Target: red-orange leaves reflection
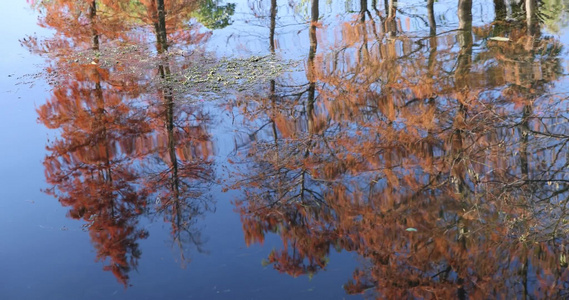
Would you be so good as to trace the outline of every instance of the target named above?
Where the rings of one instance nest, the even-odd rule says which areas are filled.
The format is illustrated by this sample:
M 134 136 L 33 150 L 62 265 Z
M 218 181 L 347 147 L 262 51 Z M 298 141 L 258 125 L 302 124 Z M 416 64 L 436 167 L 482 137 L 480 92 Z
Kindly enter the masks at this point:
M 51 153 L 44 162 L 47 181 L 53 186 L 47 191 L 60 199 L 62 205 L 70 207 L 69 215 L 73 218 L 85 220 L 94 246 L 97 251 L 96 258 L 105 262 L 104 269 L 112 272 L 122 284 L 126 285 L 129 271 L 136 266 L 140 253 L 137 240 L 146 236 L 146 231 L 138 227 L 137 217 L 145 211 L 147 193 L 139 191 L 139 174 L 128 156 L 133 154 L 133 140 L 150 129 L 142 110 L 131 103 L 138 93 L 135 78 L 111 79 L 112 70 L 102 68 L 95 63 L 87 65 L 57 57 L 53 62 L 53 69 L 67 74 L 59 78 L 51 99 L 38 109 L 39 120 L 48 127 L 61 130 L 61 136 L 46 147 Z M 87 9 L 89 13 L 86 20 L 89 31 L 70 32 L 47 41 L 42 45 L 49 45 L 50 56 L 57 53 L 64 55 L 79 50 L 89 49 L 99 50 L 102 26 L 96 22 L 96 7 L 94 2 Z M 59 23 L 48 17 L 56 28 L 67 28 L 65 22 Z M 53 10 L 48 10 L 47 16 L 58 7 L 52 6 Z
M 127 286 L 130 271 L 135 268 L 142 253 L 137 242 L 149 236 L 139 223 L 142 216 L 162 215 L 172 226 L 172 237 L 182 248 L 182 242 L 194 244 L 201 250 L 200 232 L 195 228 L 196 218 L 211 206 L 210 201 L 202 195 L 212 178 L 209 158 L 212 148 L 206 128 L 208 117 L 196 105 L 177 103 L 165 79 L 164 69 L 183 70 L 190 59 L 158 55 L 147 49 L 145 32 L 152 32 L 156 39 L 157 52 L 164 55 L 168 49 L 170 32 L 186 28 L 185 34 L 197 33 L 186 23 L 193 8 L 193 1 L 167 1 L 165 8 L 173 14 L 166 20 L 160 18 L 154 1 L 143 1 L 143 3 L 103 1 L 56 1 L 43 4 L 44 14 L 42 24 L 57 30 L 57 35 L 40 43 L 34 39 L 22 41 L 30 50 L 47 56 L 50 60 L 50 74 L 54 74 L 52 97 L 38 109 L 39 121 L 51 129 L 58 129 L 58 137 L 46 146 L 49 153 L 44 162 L 47 181 L 51 186 L 47 191 L 58 199 L 63 206 L 69 207 L 69 217 L 86 221 L 84 228 L 89 232 L 96 254 L 96 259 L 105 262 L 104 270 L 111 271 L 119 282 Z M 184 41 L 179 47 L 190 50 L 207 35 L 202 33 Z
M 40 121 L 61 130 L 61 137 L 46 147 L 51 153 L 44 162 L 48 183 L 54 186 L 49 191 L 60 199 L 61 204 L 72 208 L 69 213 L 72 218 L 82 219 L 90 223 L 88 228 L 99 259 L 104 260 L 109 257 L 110 263 L 105 268 L 113 271 L 121 283 L 126 284 L 128 270 L 135 266 L 140 254 L 136 240 L 146 236 L 145 230 L 137 229 L 137 218 L 146 208 L 146 193 L 139 190 L 140 176 L 129 155 L 134 155 L 133 140 L 150 129 L 144 118 L 136 108 L 129 106 L 127 101 L 113 91 L 102 87 L 104 82 L 77 81 L 68 83 L 62 82 L 55 91 L 55 97 L 39 109 Z
M 343 288 L 349 293 L 368 293 L 378 298 L 461 299 L 536 297 L 541 298 L 563 298 L 569 285 L 567 266 L 567 208 L 569 193 L 566 178 L 568 136 L 566 132 L 567 121 L 564 111 L 568 99 L 550 93 L 549 89 L 559 74 L 559 42 L 526 29 L 524 22 L 505 29 L 498 23 L 492 27 L 472 27 L 471 1 L 459 1 L 459 31 L 437 36 L 434 20 L 430 23 L 430 36 L 419 38 L 402 34 L 399 30 L 376 30 L 375 23 L 362 20 L 342 26 L 342 36 L 330 52 L 314 53 L 317 34 L 310 33 L 307 84 L 284 84 L 280 86 L 300 86 L 299 90 L 277 89 L 279 82 L 271 86 L 270 98 L 239 102 L 245 115 L 251 119 L 266 119 L 268 123 L 253 129 L 251 142 L 236 150 L 242 162 L 234 188 L 244 190 L 247 196 L 236 201 L 247 243 L 262 243 L 269 232 L 279 234 L 284 246 L 269 253 L 267 262 L 279 271 L 295 276 L 314 273 L 326 267 L 331 249 L 356 252 L 364 261 Z M 494 32 L 509 36 L 512 41 L 502 46 L 489 39 Z M 513 78 L 512 67 L 520 70 Z

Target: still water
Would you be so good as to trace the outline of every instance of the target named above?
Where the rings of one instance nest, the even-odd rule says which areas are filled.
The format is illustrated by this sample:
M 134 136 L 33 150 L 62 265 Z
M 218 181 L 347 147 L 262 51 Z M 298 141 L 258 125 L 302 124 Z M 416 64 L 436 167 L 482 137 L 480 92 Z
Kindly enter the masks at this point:
M 3 39 L 0 80 L 4 108 L 0 113 L 1 166 L 0 213 L 0 299 L 363 299 L 564 299 L 569 297 L 569 96 L 567 87 L 567 4 L 563 1 L 404 1 L 156 0 L 104 1 L 53 0 L 28 2 L 6 1 L 0 5 Z

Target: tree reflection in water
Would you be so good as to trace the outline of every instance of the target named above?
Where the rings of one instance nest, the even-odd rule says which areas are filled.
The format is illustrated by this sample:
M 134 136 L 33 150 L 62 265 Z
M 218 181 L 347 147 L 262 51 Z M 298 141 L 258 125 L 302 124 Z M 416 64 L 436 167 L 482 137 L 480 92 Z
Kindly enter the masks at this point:
M 292 92 L 287 81 L 271 85 L 270 98 L 252 97 L 238 103 L 251 120 L 268 118 L 275 126 L 265 134 L 253 127 L 254 138 L 236 151 L 243 164 L 232 188 L 245 190 L 246 195 L 236 202 L 247 244 L 262 243 L 269 232 L 277 233 L 283 241 L 283 247 L 270 253 L 266 261 L 279 271 L 294 276 L 316 273 L 326 267 L 331 249 L 355 252 L 365 259 L 365 263 L 356 269 L 344 287 L 348 293 L 369 293 L 382 298 L 454 298 L 515 297 L 564 298 L 569 285 L 567 266 L 567 206 L 569 199 L 566 168 L 568 164 L 567 99 L 549 91 L 561 72 L 560 43 L 540 33 L 535 2 L 528 1 L 527 19 L 505 24 L 501 10 L 492 25 L 472 26 L 472 1 L 460 0 L 458 6 L 458 30 L 437 35 L 435 17 L 429 17 L 429 36 L 405 35 L 394 22 L 397 9 L 389 9 L 386 16 L 373 17 L 376 3 L 369 10 L 367 1 L 362 0 L 360 19 L 344 24 L 332 50 L 317 52 L 319 31 L 326 37 L 325 29 L 314 26 L 318 20 L 318 1 L 311 1 L 313 15 L 309 31 L 310 46 L 306 70 L 307 84 Z M 433 16 L 433 2 L 428 2 L 429 16 Z M 506 44 L 493 36 L 509 37 Z
M 423 31 L 403 30 L 404 11 L 398 1 L 361 0 L 352 20 L 336 26 L 323 26 L 319 0 L 301 2 L 306 6 L 306 58 L 301 83 L 296 73 L 268 80 L 267 90 L 239 94 L 231 109 L 240 109 L 252 131 L 249 142 L 237 147 L 235 174 L 223 175 L 233 180 L 231 188 L 242 190 L 245 195 L 234 202 L 241 219 L 247 244 L 262 243 L 269 232 L 279 234 L 284 246 L 270 253 L 266 261 L 279 271 L 294 276 L 314 274 L 327 268 L 331 249 L 356 253 L 365 259 L 344 286 L 347 293 L 368 293 L 379 298 L 451 298 L 518 297 L 563 298 L 568 288 L 567 207 L 569 201 L 566 97 L 555 90 L 561 71 L 561 44 L 542 32 L 542 6 L 534 0 L 511 6 L 495 1 L 495 20 L 489 25 L 474 25 L 472 0 L 458 1 L 456 29 L 438 27 L 434 1 L 427 1 Z M 212 28 L 229 28 L 236 6 L 216 1 L 77 1 L 43 1 L 41 25 L 57 30 L 55 37 L 42 41 L 28 39 L 23 42 L 31 51 L 48 57 L 56 81 L 50 100 L 38 108 L 39 122 L 59 131 L 61 137 L 48 143 L 45 165 L 49 190 L 69 211 L 69 217 L 85 221 L 98 257 L 124 286 L 142 254 L 137 243 L 149 234 L 139 223 L 142 216 L 158 217 L 170 224 L 172 240 L 180 249 L 183 262 L 185 245 L 191 244 L 202 250 L 203 240 L 195 219 L 214 206 L 206 194 L 213 180 L 213 145 L 208 129 L 211 119 L 181 86 L 182 72 L 201 68 L 206 56 L 200 50 L 211 36 L 192 17 Z M 268 10 L 269 54 L 279 56 L 279 5 L 273 0 Z
M 53 1 L 40 4 L 44 11 L 43 26 L 58 30 L 53 38 L 41 41 L 32 38 L 23 42 L 31 51 L 47 57 L 51 65 L 50 72 L 57 74 L 51 99 L 38 108 L 39 121 L 49 127 L 60 131 L 60 137 L 47 145 L 49 153 L 44 162 L 47 181 L 51 186 L 46 192 L 57 197 L 62 205 L 70 208 L 68 215 L 72 218 L 84 220 L 97 253 L 95 259 L 106 262 L 104 269 L 112 271 L 119 282 L 127 286 L 129 278 L 128 273 L 136 267 L 141 254 L 137 241 L 148 237 L 148 232 L 138 224 L 141 216 L 160 216 L 172 226 L 172 239 L 180 248 L 183 261 L 185 245 L 194 245 L 201 251 L 203 242 L 195 220 L 214 204 L 203 194 L 212 180 L 211 157 L 212 146 L 206 127 L 209 119 L 198 106 L 188 103 L 174 103 L 174 95 L 168 91 L 168 84 L 155 84 L 166 78 L 172 68 L 181 70 L 189 65 L 189 60 L 168 58 L 168 43 L 176 43 L 177 49 L 196 49 L 194 45 L 209 37 L 187 22 L 194 8 L 193 1 L 164 1 L 141 1 L 138 6 L 132 7 L 123 2 L 75 1 Z M 156 55 L 147 48 L 146 35 L 136 31 L 142 22 L 156 38 Z M 173 14 L 165 20 L 165 10 Z

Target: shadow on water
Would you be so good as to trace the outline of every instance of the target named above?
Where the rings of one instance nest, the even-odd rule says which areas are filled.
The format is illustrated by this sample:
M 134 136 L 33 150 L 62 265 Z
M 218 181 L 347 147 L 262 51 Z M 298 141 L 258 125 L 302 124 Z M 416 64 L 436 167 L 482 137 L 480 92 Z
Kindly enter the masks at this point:
M 154 1 L 58 1 L 40 3 L 41 25 L 58 30 L 53 37 L 43 40 L 28 38 L 22 42 L 30 51 L 47 57 L 53 88 L 50 99 L 38 109 L 40 123 L 59 132 L 59 138 L 46 144 L 49 153 L 44 162 L 50 194 L 69 210 L 68 217 L 83 220 L 99 259 L 125 287 L 142 254 L 138 241 L 149 236 L 139 223 L 142 217 L 161 218 L 171 226 L 171 238 L 185 261 L 184 248 L 192 244 L 198 252 L 206 250 L 197 217 L 214 211 L 216 205 L 208 191 L 217 179 L 224 181 L 240 195 L 234 201 L 248 247 L 263 243 L 269 234 L 278 236 L 283 246 L 264 257 L 264 264 L 294 277 L 326 272 L 332 251 L 356 253 L 363 260 L 343 286 L 346 293 L 381 298 L 564 298 L 569 285 L 567 242 L 569 213 L 567 98 L 556 85 L 562 78 L 563 45 L 555 37 L 547 35 L 545 5 L 532 0 L 512 5 L 499 1 L 484 3 L 494 7 L 493 21 L 481 23 L 471 0 L 460 0 L 451 10 L 457 21 L 453 26 L 438 24 L 448 12 L 439 13 L 436 1 L 415 4 L 425 15 L 412 15 L 408 5 L 395 0 L 351 2 L 335 23 L 322 15 L 324 3 L 314 0 L 290 7 L 276 2 L 251 4 L 251 20 L 262 20 L 269 29 L 260 40 L 268 45 L 268 56 L 225 60 L 209 53 L 211 29 L 240 30 L 232 18 L 237 8 L 233 3 L 158 0 Z M 299 34 L 308 42 L 294 53 L 306 58 L 301 71 L 291 70 L 277 56 L 289 42 L 282 12 L 306 17 Z M 241 117 L 233 124 L 234 148 L 230 158 L 216 156 L 212 133 L 212 119 L 223 118 L 228 111 Z M 214 99 L 217 111 L 205 112 L 198 101 Z M 214 173 L 215 161 L 227 160 L 227 173 Z

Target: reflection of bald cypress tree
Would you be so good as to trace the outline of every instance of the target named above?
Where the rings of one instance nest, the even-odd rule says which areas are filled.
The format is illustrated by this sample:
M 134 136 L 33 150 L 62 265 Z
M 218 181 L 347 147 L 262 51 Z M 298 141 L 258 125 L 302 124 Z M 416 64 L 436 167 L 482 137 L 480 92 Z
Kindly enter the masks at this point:
M 47 191 L 58 198 L 62 205 L 70 207 L 69 217 L 87 221 L 91 240 L 97 252 L 96 257 L 106 263 L 104 269 L 112 272 L 122 284 L 127 285 L 130 271 L 136 266 L 141 254 L 136 240 L 146 237 L 147 233 L 138 227 L 137 217 L 145 210 L 146 194 L 137 190 L 140 178 L 127 155 L 131 154 L 132 139 L 148 130 L 145 120 L 128 101 L 128 97 L 136 93 L 137 86 L 130 80 L 110 80 L 112 71 L 99 66 L 96 57 L 91 64 L 82 64 L 60 59 L 52 61 L 55 73 L 66 74 L 54 89 L 52 98 L 38 109 L 39 119 L 47 127 L 61 129 L 61 138 L 49 144 L 47 148 L 51 153 L 45 160 L 47 182 L 53 186 Z M 97 2 L 92 0 L 86 8 L 87 14 L 76 16 L 68 14 L 75 3 L 51 4 L 46 7 L 46 16 L 58 16 L 61 23 L 54 19 L 48 19 L 50 26 L 61 32 L 68 32 L 66 36 L 57 36 L 42 43 L 30 46 L 34 51 L 48 46 L 51 53 L 66 54 L 82 50 L 101 51 L 101 32 L 112 32 L 117 23 L 105 24 L 97 19 Z M 85 24 L 82 16 L 86 16 L 89 25 L 81 27 L 76 24 Z M 121 93 L 112 87 L 121 87 Z M 79 28 L 75 32 L 71 28 Z
M 52 99 L 38 109 L 39 118 L 47 127 L 60 129 L 61 137 L 48 145 L 49 155 L 45 161 L 47 181 L 51 186 L 48 192 L 56 196 L 63 205 L 70 207 L 69 215 L 73 218 L 85 220 L 99 260 L 105 261 L 105 270 L 112 271 L 120 282 L 127 285 L 129 272 L 136 266 L 142 252 L 138 249 L 138 239 L 146 238 L 148 232 L 139 228 L 138 219 L 141 214 L 149 212 L 146 206 L 149 193 L 153 193 L 163 200 L 159 208 L 172 223 L 174 238 L 177 242 L 187 238 L 200 246 L 199 231 L 195 229 L 196 218 L 210 203 L 201 195 L 211 175 L 208 158 L 210 154 L 209 138 L 203 124 L 205 117 L 192 106 L 177 106 L 167 84 L 157 92 L 162 102 L 157 110 L 143 108 L 139 96 L 153 86 L 146 71 L 157 59 L 148 59 L 130 65 L 128 55 L 121 57 L 115 56 L 130 47 L 142 49 L 140 35 L 132 32 L 140 29 L 140 23 L 155 26 L 157 38 L 157 53 L 164 54 L 168 49 L 171 36 L 175 43 L 179 38 L 196 31 L 186 30 L 182 33 L 176 29 L 187 28 L 181 21 L 187 20 L 191 1 L 153 1 L 143 1 L 132 11 L 123 11 L 125 3 L 109 3 L 101 9 L 98 1 L 48 1 L 43 3 L 45 16 L 39 23 L 57 30 L 57 35 L 42 42 L 32 39 L 22 42 L 35 53 L 48 54 L 51 61 L 51 69 L 59 81 L 54 87 Z M 155 177 L 142 176 L 143 172 L 161 166 L 153 160 L 158 155 L 167 166 L 167 170 L 154 173 Z M 159 64 L 159 75 L 166 80 L 171 72 L 167 55 L 160 55 L 160 59 L 166 57 L 166 63 Z M 208 35 L 197 34 L 183 40 L 189 44 L 201 41 Z M 116 40 L 129 47 L 118 48 Z M 166 9 L 171 9 L 172 16 L 166 18 Z M 167 28 L 174 29 L 176 33 L 168 35 Z M 136 72 L 123 72 L 127 67 Z M 132 54 L 146 55 L 141 51 Z M 154 121 L 157 114 L 161 121 Z
M 436 36 L 437 28 L 434 11 L 434 0 L 429 0 L 427 4 L 429 23 L 429 53 L 427 63 L 427 84 L 435 85 L 436 77 L 434 76 L 436 65 L 438 41 Z M 433 144 L 429 142 L 426 142 L 419 145 L 425 149 L 425 154 L 427 159 L 432 159 L 435 157 L 434 148 L 435 148 Z M 429 111 L 436 111 L 436 104 L 435 93 L 426 96 Z M 433 129 L 429 128 L 427 131 L 427 141 L 431 141 L 434 140 L 434 134 Z
M 530 132 L 529 123 L 533 113 L 532 103 L 538 95 L 532 94 L 527 100 L 524 106 L 523 105 L 521 120 L 519 127 L 520 143 L 520 153 L 519 151 L 521 173 L 523 180 L 530 181 L 529 166 L 529 160 L 528 145 Z M 530 0 L 526 0 L 526 23 L 530 45 L 528 51 L 533 52 L 534 50 L 533 38 L 539 36 L 539 24 L 537 21 L 537 11 L 536 3 Z M 534 80 L 531 81 L 530 86 L 530 90 L 542 90 L 541 84 Z M 528 63 L 533 64 L 533 55 L 528 57 Z M 524 282 L 524 290 L 527 290 L 527 278 Z
M 307 87 L 292 95 L 277 95 L 271 81 L 270 105 L 267 112 L 272 120 L 274 143 L 257 140 L 249 150 L 254 159 L 252 175 L 243 174 L 243 181 L 236 184 L 233 188 L 244 187 L 248 196 L 247 209 L 251 214 L 242 217 L 247 243 L 263 242 L 266 231 L 278 230 L 283 240 L 283 249 L 271 251 L 267 260 L 276 270 L 295 276 L 306 274 L 314 274 L 326 266 L 329 249 L 333 244 L 328 237 L 317 236 L 306 233 L 301 236 L 296 235 L 298 227 L 308 225 L 309 220 L 321 210 L 327 210 L 320 191 L 324 184 L 314 181 L 313 177 L 324 170 L 313 170 L 311 164 L 325 157 L 324 150 L 326 137 L 321 136 L 322 122 L 316 113 L 317 92 L 315 68 L 318 44 L 317 35 L 319 16 L 319 1 L 312 1 L 310 9 L 311 17 L 308 33 L 310 43 L 306 66 Z M 270 37 L 271 41 L 271 51 L 275 52 L 273 46 L 274 29 L 271 25 Z M 276 6 L 271 6 L 271 17 L 276 16 Z M 303 103 L 303 109 L 292 109 L 297 103 Z M 277 209 L 279 214 L 270 214 Z M 336 168 L 330 163 L 330 169 Z M 238 200 L 239 205 L 244 204 Z
M 538 10 L 538 1 L 536 0 L 525 0 L 526 21 L 526 25 L 528 29 L 529 33 L 533 35 L 538 34 L 539 29 Z
M 436 35 L 436 23 L 434 11 L 434 0 L 428 0 L 427 3 L 428 15 L 429 27 L 430 31 L 430 35 L 431 37 L 435 37 Z
M 183 104 L 176 103 L 173 90 L 169 83 L 172 74 L 168 55 L 168 36 L 165 18 L 166 13 L 163 0 L 157 0 L 157 19 L 155 23 L 156 46 L 160 61 L 158 65 L 158 74 L 162 82 L 157 94 L 161 102 L 156 105 L 158 109 L 155 116 L 158 127 L 156 131 L 157 137 L 155 146 L 166 169 L 152 175 L 146 183 L 147 188 L 155 194 L 157 198 L 159 212 L 164 214 L 164 219 L 171 224 L 173 240 L 181 250 L 182 261 L 186 260 L 183 247 L 183 243 L 189 243 L 202 252 L 203 241 L 199 229 L 195 228 L 197 218 L 210 208 L 211 203 L 203 195 L 211 181 L 210 143 L 209 138 L 203 124 L 207 120 L 196 109 L 189 106 L 183 109 Z M 184 155 L 180 160 L 178 152 Z M 148 166 L 152 168 L 157 166 Z
M 277 143 L 278 137 L 277 130 L 275 122 L 274 117 L 277 112 L 277 107 L 276 103 L 277 99 L 276 90 L 276 80 L 271 78 L 270 83 L 270 88 L 271 112 L 271 124 L 275 146 L 279 147 Z M 270 15 L 270 27 L 269 42 L 270 46 L 269 48 L 270 52 L 274 55 L 276 50 L 276 46 L 275 45 L 276 41 L 275 32 L 276 28 L 277 6 L 277 0 L 271 0 Z
M 322 53 L 307 63 L 309 82 L 314 82 L 318 96 L 314 98 L 315 120 L 326 115 L 315 131 L 299 129 L 299 120 L 286 114 L 290 109 L 282 109 L 276 118 L 281 134 L 279 148 L 258 141 L 247 154 L 255 160 L 235 187 L 246 190 L 246 198 L 238 202 L 247 243 L 262 242 L 269 231 L 278 234 L 285 245 L 284 249 L 272 252 L 268 259 L 278 270 L 295 276 L 316 271 L 326 266 L 329 246 L 359 254 L 366 261 L 353 272 L 353 279 L 343 287 L 350 293 L 372 292 L 379 298 L 514 298 L 531 294 L 546 298 L 562 297 L 567 281 L 565 241 L 568 233 L 563 222 L 568 192 L 560 177 L 568 173 L 558 168 L 564 165 L 565 141 L 550 149 L 560 127 L 547 118 L 555 115 L 553 106 L 539 107 L 550 116 L 537 120 L 535 110 L 519 110 L 521 96 L 546 91 L 543 87 L 532 92 L 528 89 L 513 89 L 512 82 L 504 80 L 493 68 L 513 61 L 502 58 L 512 48 L 522 51 L 516 41 L 520 27 L 511 31 L 512 45 L 495 43 L 490 40 L 474 47 L 474 37 L 485 42 L 492 28 L 472 26 L 471 1 L 460 2 L 459 15 L 460 29 L 437 39 L 435 21 L 430 24 L 429 47 L 399 47 L 389 41 L 367 49 L 370 54 L 365 60 L 353 60 L 354 55 L 340 55 L 358 53 L 366 36 L 351 23 L 342 30 L 342 44 L 329 55 Z M 520 144 L 526 143 L 528 159 L 527 168 L 532 179 L 541 178 L 530 183 L 524 180 L 519 165 Z M 555 70 L 556 53 L 533 49 L 534 53 L 550 53 L 540 72 L 548 74 Z M 296 178 L 310 179 L 304 187 L 319 193 L 308 197 L 297 197 L 299 188 L 293 184 Z M 521 143 L 516 134 L 521 122 L 527 122 L 530 138 Z M 532 149 L 555 159 L 532 163 L 537 158 Z M 556 211 L 555 217 L 545 215 L 545 206 Z M 551 203 L 536 210 L 539 198 Z M 401 33 L 397 42 L 401 45 L 408 39 L 412 39 Z M 540 75 L 544 82 L 554 81 L 557 77 Z M 546 134 L 548 126 L 555 129 L 555 135 Z M 538 131 L 534 122 L 546 122 Z M 545 140 L 537 141 L 532 135 L 542 136 Z M 555 179 L 548 185 L 545 178 Z
M 467 108 L 471 91 L 469 84 L 469 76 L 472 60 L 472 49 L 473 45 L 472 28 L 472 0 L 460 0 L 458 6 L 459 27 L 458 40 L 460 48 L 457 59 L 457 66 L 454 75 L 456 83 L 458 108 L 453 124 L 454 129 L 452 135 L 451 158 L 450 164 L 454 166 L 451 176 L 456 188 L 456 192 L 466 197 L 466 194 L 470 192 L 466 180 L 466 171 L 468 158 L 465 157 L 463 141 L 465 133 L 464 128 L 467 122 Z
M 309 82 L 308 89 L 308 99 L 306 105 L 306 111 L 308 123 L 308 129 L 311 134 L 314 133 L 314 103 L 316 94 L 315 65 L 314 61 L 316 54 L 318 43 L 316 33 L 317 24 L 319 17 L 319 9 L 318 0 L 312 0 L 311 5 L 311 22 L 309 30 L 309 37 L 310 45 L 307 66 L 307 77 Z M 305 154 L 308 155 L 308 152 Z
M 385 0 L 385 6 L 387 11 L 387 15 L 385 21 L 385 29 L 388 34 L 391 38 L 396 36 L 398 32 L 396 16 L 397 10 L 397 0 Z

